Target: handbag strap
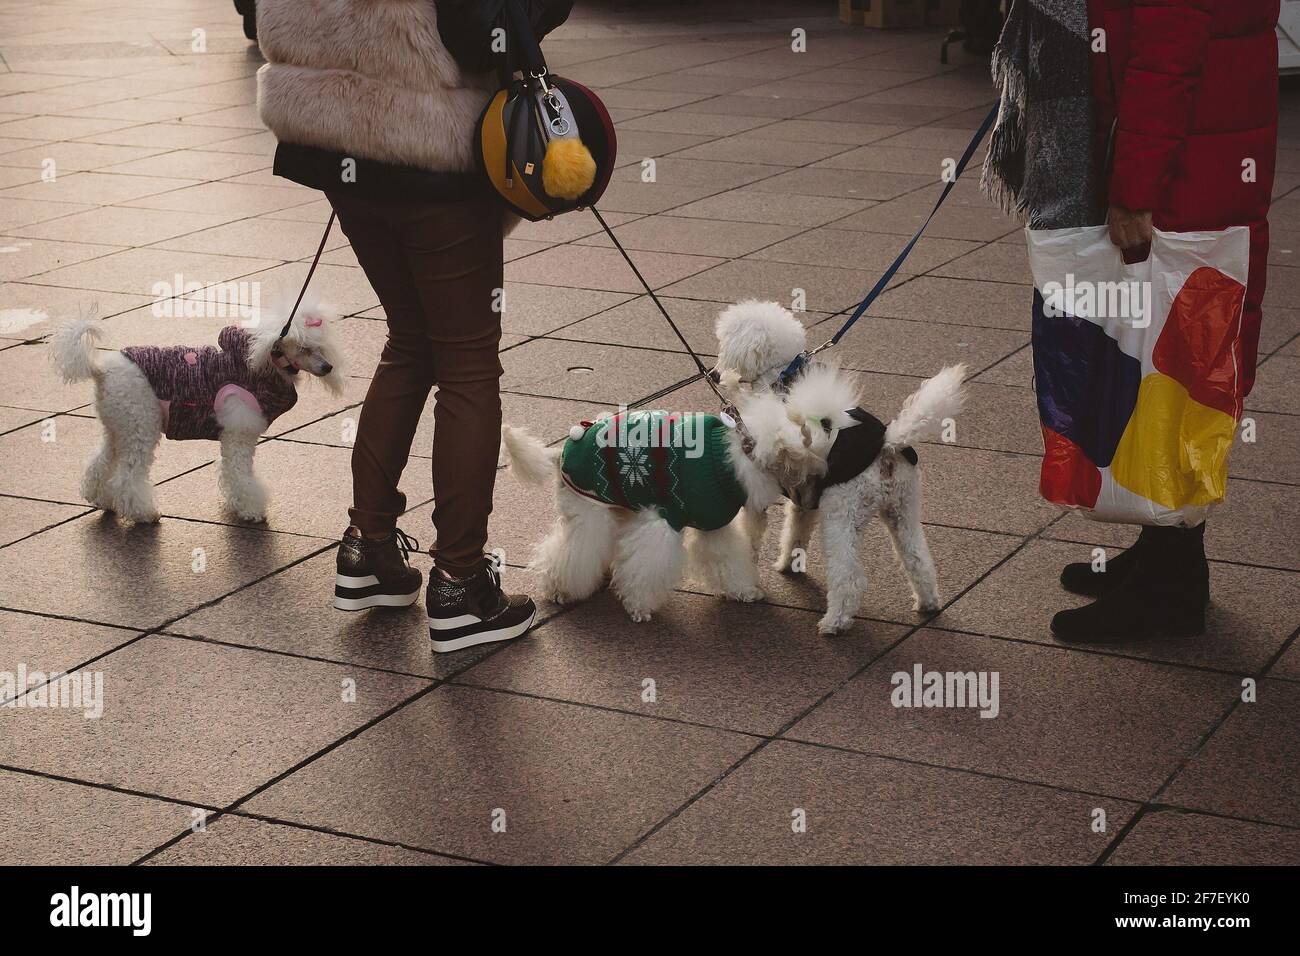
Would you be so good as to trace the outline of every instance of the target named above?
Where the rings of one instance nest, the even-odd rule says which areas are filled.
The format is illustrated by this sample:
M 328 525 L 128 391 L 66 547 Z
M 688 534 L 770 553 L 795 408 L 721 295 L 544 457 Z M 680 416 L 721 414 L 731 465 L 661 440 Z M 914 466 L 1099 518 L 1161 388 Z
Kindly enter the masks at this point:
M 534 34 L 524 0 L 505 0 L 502 12 L 502 26 L 506 32 L 506 52 L 502 59 L 501 68 L 503 74 L 501 86 L 507 86 L 516 70 L 521 71 L 525 77 L 548 74 L 548 70 L 541 48 Z

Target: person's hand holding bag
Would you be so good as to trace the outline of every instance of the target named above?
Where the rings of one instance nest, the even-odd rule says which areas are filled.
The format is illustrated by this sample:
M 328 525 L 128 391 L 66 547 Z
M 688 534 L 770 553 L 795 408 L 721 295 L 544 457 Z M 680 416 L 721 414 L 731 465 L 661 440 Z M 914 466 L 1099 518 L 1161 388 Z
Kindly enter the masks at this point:
M 1108 208 L 1107 226 L 1111 242 L 1123 251 L 1125 263 L 1131 263 L 1144 260 L 1149 253 L 1153 232 L 1153 217 L 1150 211 L 1132 211 L 1120 205 L 1112 204 Z

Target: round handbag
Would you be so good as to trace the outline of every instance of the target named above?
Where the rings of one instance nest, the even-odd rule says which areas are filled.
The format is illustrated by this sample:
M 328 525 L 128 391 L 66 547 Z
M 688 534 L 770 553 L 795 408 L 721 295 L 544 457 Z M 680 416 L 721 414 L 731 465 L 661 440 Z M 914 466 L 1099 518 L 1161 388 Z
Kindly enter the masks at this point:
M 502 68 L 508 78 L 480 114 L 474 154 L 480 170 L 504 204 L 523 218 L 536 221 L 594 204 L 604 192 L 614 167 L 617 143 L 611 118 L 598 97 L 584 85 L 549 73 L 527 21 L 516 3 L 506 0 L 506 27 L 512 48 L 520 53 L 521 69 Z

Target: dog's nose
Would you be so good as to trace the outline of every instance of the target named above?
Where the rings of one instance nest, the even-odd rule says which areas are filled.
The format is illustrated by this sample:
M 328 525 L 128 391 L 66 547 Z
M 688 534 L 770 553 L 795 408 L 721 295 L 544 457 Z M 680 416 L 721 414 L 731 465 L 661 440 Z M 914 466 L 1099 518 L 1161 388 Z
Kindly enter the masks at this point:
M 325 375 L 329 374 L 332 370 L 333 366 L 329 363 L 323 363 L 321 367 L 320 375 Z
M 716 384 L 720 383 L 720 373 L 716 367 L 708 371 L 707 376 Z

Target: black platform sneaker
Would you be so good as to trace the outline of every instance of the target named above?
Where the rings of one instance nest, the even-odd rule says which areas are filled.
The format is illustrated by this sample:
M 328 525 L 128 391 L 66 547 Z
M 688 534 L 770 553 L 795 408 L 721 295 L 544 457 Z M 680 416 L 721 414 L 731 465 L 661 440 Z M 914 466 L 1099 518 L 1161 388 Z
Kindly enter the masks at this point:
M 407 558 L 411 552 L 420 550 L 418 543 L 399 529 L 382 539 L 365 538 L 356 527 L 349 527 L 344 535 L 337 552 L 334 608 L 347 611 L 355 611 L 378 606 L 403 607 L 413 604 L 418 599 L 423 578 L 420 571 L 409 566 Z
M 433 651 L 441 653 L 454 651 L 485 643 L 507 640 L 521 636 L 531 627 L 536 615 L 536 606 L 530 598 L 520 595 L 507 595 L 501 590 L 499 572 L 490 564 L 470 577 L 452 580 L 435 571 L 431 573 L 426 596 L 426 605 Z

